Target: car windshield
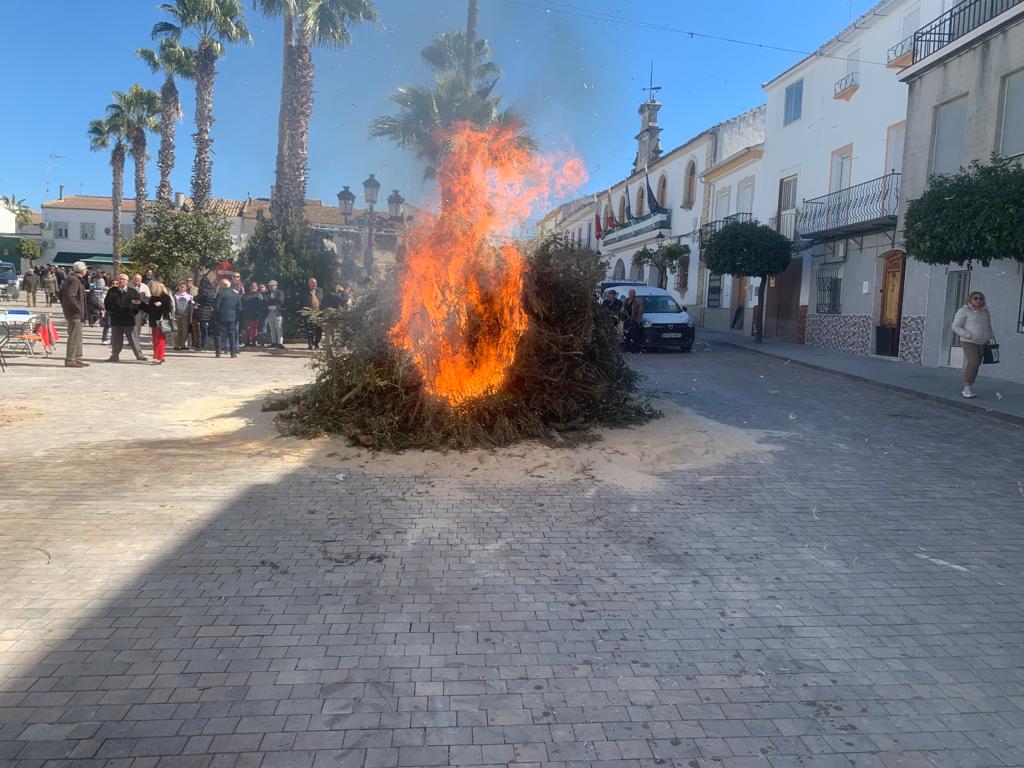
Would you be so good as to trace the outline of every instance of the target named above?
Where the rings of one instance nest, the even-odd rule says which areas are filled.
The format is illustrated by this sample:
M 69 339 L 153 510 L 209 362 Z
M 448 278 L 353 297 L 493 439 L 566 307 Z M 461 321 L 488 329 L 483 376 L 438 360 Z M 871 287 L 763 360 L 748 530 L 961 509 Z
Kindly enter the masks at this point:
M 655 295 L 653 296 L 640 296 L 645 314 L 662 313 L 679 313 L 682 311 L 678 303 L 670 296 Z

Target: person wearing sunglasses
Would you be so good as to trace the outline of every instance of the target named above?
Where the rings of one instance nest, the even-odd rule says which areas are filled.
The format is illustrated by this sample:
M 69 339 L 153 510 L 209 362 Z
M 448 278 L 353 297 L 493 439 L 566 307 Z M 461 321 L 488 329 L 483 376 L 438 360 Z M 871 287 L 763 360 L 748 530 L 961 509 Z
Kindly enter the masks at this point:
M 994 336 L 990 315 L 984 296 L 980 291 L 972 291 L 968 298 L 968 303 L 958 310 L 953 319 L 952 330 L 960 339 L 965 356 L 963 398 L 968 399 L 976 398 L 973 388 L 983 357 L 986 345 L 994 341 Z

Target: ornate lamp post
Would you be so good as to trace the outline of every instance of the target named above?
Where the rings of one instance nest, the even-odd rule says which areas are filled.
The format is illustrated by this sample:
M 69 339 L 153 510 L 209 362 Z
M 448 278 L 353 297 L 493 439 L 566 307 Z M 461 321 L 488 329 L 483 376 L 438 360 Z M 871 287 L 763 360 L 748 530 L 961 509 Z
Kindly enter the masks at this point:
M 377 201 L 380 187 L 380 183 L 375 178 L 374 174 L 370 174 L 368 179 L 363 182 L 364 192 L 364 196 L 368 210 L 368 235 L 366 249 L 364 256 L 364 266 L 369 276 L 372 272 L 374 258 L 373 247 L 374 225 L 374 207 Z
M 364 267 L 368 274 L 372 274 L 374 262 L 374 232 L 376 221 L 374 208 L 378 201 L 381 184 L 372 173 L 363 183 L 364 197 L 367 208 L 366 220 L 367 224 L 367 240 L 364 255 Z M 346 226 L 350 224 L 349 219 L 353 212 L 356 196 L 347 185 L 337 195 L 340 209 Z M 389 217 L 395 221 L 403 220 L 404 215 L 404 199 L 397 189 L 387 198 Z M 358 218 L 355 223 L 361 227 L 362 219 Z
M 391 220 L 399 221 L 403 219 L 404 211 L 404 199 L 396 188 L 388 198 L 389 213 Z
M 349 186 L 344 186 L 342 191 L 337 194 L 340 209 L 346 225 L 348 224 L 348 217 L 352 214 L 355 199 L 355 195 L 351 191 Z

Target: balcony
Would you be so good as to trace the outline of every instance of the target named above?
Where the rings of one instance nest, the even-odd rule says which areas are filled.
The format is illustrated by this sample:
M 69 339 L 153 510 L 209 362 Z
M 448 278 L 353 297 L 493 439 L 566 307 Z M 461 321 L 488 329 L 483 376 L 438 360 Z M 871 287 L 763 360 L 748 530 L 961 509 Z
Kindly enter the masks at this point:
M 912 63 L 917 63 L 1009 10 L 1021 4 L 1024 0 L 964 0 L 931 22 L 914 33 Z
M 698 233 L 698 240 L 702 249 L 711 235 L 719 231 L 727 224 L 735 222 L 749 222 L 753 220 L 752 213 L 737 213 L 719 220 L 710 222 L 701 226 Z
M 799 221 L 799 232 L 805 239 L 821 241 L 839 237 L 889 229 L 895 226 L 898 208 L 901 174 L 894 172 L 885 176 L 813 199 L 804 201 Z
M 671 211 L 667 209 L 661 209 L 630 220 L 618 226 L 605 231 L 602 241 L 602 246 L 618 245 L 643 235 L 664 230 L 667 234 L 671 227 Z
M 833 98 L 848 101 L 859 88 L 859 72 L 851 72 L 835 83 Z
M 896 69 L 902 69 L 913 63 L 913 56 L 915 35 L 913 33 L 887 50 L 887 66 Z

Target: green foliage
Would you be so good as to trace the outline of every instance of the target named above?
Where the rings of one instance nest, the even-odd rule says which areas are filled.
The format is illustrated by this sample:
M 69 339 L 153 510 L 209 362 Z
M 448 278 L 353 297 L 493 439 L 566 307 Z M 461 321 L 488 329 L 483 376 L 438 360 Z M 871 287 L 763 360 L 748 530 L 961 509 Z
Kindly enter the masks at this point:
M 676 272 L 681 269 L 686 270 L 689 265 L 690 248 L 686 245 L 674 243 L 652 250 L 646 246 L 635 252 L 632 258 L 633 264 L 639 266 L 652 266 L 658 269 L 659 279 L 659 287 L 667 289 L 668 274 Z
M 153 269 L 158 277 L 169 283 L 212 267 L 221 261 L 232 259 L 232 240 L 229 221 L 221 215 L 199 210 L 180 210 L 162 202 L 147 206 L 147 219 L 142 229 L 125 245 L 124 255 L 138 270 Z
M 264 283 L 276 278 L 289 303 L 298 293 L 306 288 L 308 279 L 314 276 L 325 292 L 330 291 L 338 278 L 337 256 L 324 245 L 324 235 L 313 229 L 298 216 L 290 216 L 279 225 L 262 218 L 258 219 L 255 231 L 248 239 L 239 259 L 240 271 L 249 279 Z
M 31 223 L 31 212 L 29 208 L 25 203 L 24 199 L 18 198 L 16 194 L 0 196 L 0 205 L 4 206 L 16 216 L 16 226 L 20 227 L 25 226 Z
M 637 426 L 657 415 L 648 402 L 635 394 L 639 376 L 628 367 L 619 348 L 620 338 L 612 317 L 593 301 L 593 288 L 604 276 L 605 270 L 595 251 L 570 246 L 564 239 L 553 238 L 533 247 L 522 302 L 530 321 L 502 391 L 454 408 L 425 394 L 418 371 L 406 354 L 389 342 L 388 333 L 397 318 L 394 276 L 378 282 L 348 309 L 320 312 L 319 321 L 325 328 L 325 349 L 316 362 L 318 373 L 313 384 L 299 392 L 279 422 L 284 431 L 309 435 L 327 432 L 343 433 L 361 444 L 380 449 L 466 449 L 507 444 L 531 438 L 560 444 L 594 426 Z
M 703 247 L 702 256 L 708 269 L 714 273 L 738 276 L 769 277 L 785 271 L 792 258 L 792 244 L 790 240 L 770 227 L 755 221 L 746 222 L 734 221 L 728 223 L 710 237 Z
M 29 262 L 33 261 L 41 257 L 41 250 L 40 245 L 37 241 L 23 237 L 18 244 L 18 251 L 21 259 Z
M 908 253 L 917 260 L 929 264 L 942 265 L 975 261 L 986 267 L 994 260 L 1009 259 L 1024 263 L 1024 168 L 1019 163 L 993 155 L 988 165 L 976 161 L 955 175 L 932 175 L 927 191 L 908 205 L 905 217 L 905 240 Z

